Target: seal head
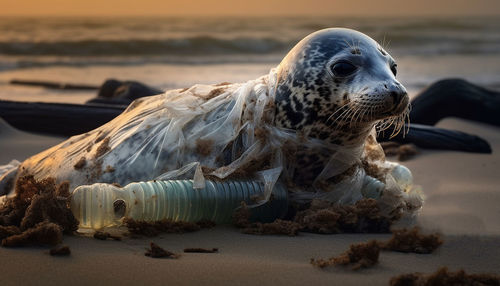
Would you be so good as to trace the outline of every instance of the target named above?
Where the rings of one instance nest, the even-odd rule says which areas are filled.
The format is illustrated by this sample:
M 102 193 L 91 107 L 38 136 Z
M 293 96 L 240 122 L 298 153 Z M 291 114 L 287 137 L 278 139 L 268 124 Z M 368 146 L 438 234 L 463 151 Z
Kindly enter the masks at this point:
M 302 40 L 288 53 L 278 67 L 278 79 L 276 95 L 276 109 L 275 124 L 280 127 L 302 131 L 308 136 L 340 145 L 362 143 L 376 123 L 386 120 L 399 122 L 402 127 L 409 105 L 409 98 L 405 89 L 395 78 L 397 65 L 392 57 L 374 40 L 362 33 L 353 30 L 340 28 L 330 28 L 313 33 Z

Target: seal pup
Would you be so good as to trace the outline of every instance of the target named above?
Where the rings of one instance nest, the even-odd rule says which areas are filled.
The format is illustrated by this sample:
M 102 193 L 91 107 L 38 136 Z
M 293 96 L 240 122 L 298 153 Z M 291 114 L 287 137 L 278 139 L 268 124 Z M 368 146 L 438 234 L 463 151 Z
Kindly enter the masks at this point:
M 196 85 L 188 89 L 168 91 L 164 94 L 135 100 L 120 116 L 99 128 L 84 134 L 72 137 L 66 141 L 26 160 L 14 171 L 9 172 L 9 177 L 33 174 L 36 178 L 53 177 L 60 181 L 69 180 L 72 189 L 78 185 L 102 182 L 125 184 L 135 181 L 176 178 L 199 178 L 208 175 L 223 179 L 235 174 L 254 174 L 264 170 L 274 170 L 263 175 L 264 183 L 274 183 L 280 175 L 302 191 L 306 190 L 313 194 L 323 192 L 334 194 L 325 198 L 349 203 L 361 198 L 360 189 L 367 172 L 362 160 L 371 163 L 384 161 L 383 154 L 373 135 L 374 126 L 381 122 L 396 123 L 401 127 L 408 109 L 408 96 L 403 86 L 395 78 L 397 65 L 387 52 L 371 38 L 357 31 L 339 28 L 320 30 L 308 36 L 292 49 L 278 67 L 265 76 L 242 84 Z M 344 183 L 343 191 L 337 188 L 339 181 Z

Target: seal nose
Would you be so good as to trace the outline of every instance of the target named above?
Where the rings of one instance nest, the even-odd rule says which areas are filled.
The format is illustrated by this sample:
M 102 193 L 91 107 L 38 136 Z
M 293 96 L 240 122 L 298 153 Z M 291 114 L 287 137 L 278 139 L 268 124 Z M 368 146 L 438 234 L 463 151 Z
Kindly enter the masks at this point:
M 392 96 L 394 106 L 398 105 L 403 99 L 407 94 L 406 92 L 401 92 L 391 91 L 390 94 L 391 98 Z
M 384 84 L 384 86 L 388 93 L 392 101 L 393 106 L 396 106 L 400 104 L 408 95 L 406 89 L 398 82 L 391 82 L 393 83 L 388 83 Z

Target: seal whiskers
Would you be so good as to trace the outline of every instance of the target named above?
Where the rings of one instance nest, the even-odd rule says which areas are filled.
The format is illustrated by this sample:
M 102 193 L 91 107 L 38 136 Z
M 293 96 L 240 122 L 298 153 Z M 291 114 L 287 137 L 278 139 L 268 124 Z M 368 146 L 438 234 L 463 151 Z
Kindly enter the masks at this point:
M 403 133 L 403 136 L 408 133 L 409 129 L 409 114 L 411 110 L 408 106 L 408 108 L 400 114 L 396 116 L 389 117 L 379 121 L 376 125 L 376 129 L 378 133 L 383 132 L 392 126 L 394 126 L 394 128 L 390 135 L 390 139 L 398 135 L 401 131 L 402 129 Z

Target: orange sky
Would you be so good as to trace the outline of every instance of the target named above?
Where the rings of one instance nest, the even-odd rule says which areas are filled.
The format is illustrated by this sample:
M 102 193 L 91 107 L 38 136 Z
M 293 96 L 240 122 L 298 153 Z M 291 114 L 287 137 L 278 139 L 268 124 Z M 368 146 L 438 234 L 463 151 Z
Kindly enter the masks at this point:
M 500 0 L 418 0 L 412 1 L 398 0 L 265 0 L 240 1 L 236 0 L 216 0 L 204 1 L 182 0 L 141 0 L 137 1 L 129 0 L 0 0 L 0 15 L 63 15 L 67 16 L 82 15 L 88 16 L 111 15 L 117 16 L 122 15 L 229 15 L 278 15 L 309 14 L 348 15 L 393 15 L 397 16 L 416 15 L 500 15 Z

